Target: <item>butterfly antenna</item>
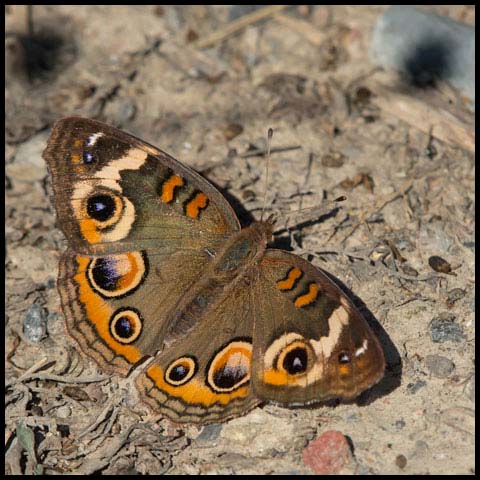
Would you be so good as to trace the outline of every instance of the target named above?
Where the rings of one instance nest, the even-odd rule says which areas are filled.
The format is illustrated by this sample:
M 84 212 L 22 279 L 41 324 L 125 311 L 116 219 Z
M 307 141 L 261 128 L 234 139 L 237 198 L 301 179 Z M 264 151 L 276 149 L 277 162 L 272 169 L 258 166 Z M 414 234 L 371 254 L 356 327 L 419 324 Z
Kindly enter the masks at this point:
M 267 135 L 267 152 L 266 165 L 265 170 L 266 168 L 265 179 L 265 186 L 263 204 L 260 221 L 263 221 L 263 216 L 265 212 L 266 206 L 266 202 L 268 187 L 269 162 L 270 162 L 271 141 L 273 136 L 273 129 L 269 127 Z

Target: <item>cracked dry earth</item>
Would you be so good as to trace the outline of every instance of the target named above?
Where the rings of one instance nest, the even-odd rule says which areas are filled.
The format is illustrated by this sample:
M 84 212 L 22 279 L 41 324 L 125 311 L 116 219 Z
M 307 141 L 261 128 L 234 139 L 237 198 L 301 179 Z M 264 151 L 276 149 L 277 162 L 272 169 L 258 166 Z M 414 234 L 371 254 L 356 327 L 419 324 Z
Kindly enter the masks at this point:
M 351 455 L 339 473 L 412 474 L 470 474 L 474 472 L 474 252 L 474 150 L 432 136 L 418 122 L 402 119 L 377 105 L 381 84 L 394 90 L 400 81 L 393 73 L 377 71 L 367 56 L 370 31 L 385 7 L 351 7 L 283 8 L 203 48 L 197 43 L 245 13 L 240 7 L 82 6 L 36 6 L 30 13 L 34 36 L 26 29 L 28 14 L 25 6 L 6 6 L 6 76 L 6 474 L 54 473 L 153 474 L 314 474 L 302 455 L 308 444 L 327 431 L 339 431 L 349 439 Z M 292 227 L 276 236 L 275 245 L 296 252 L 333 275 L 369 320 L 385 351 L 387 367 L 384 379 L 354 402 L 293 409 L 266 404 L 237 419 L 211 426 L 176 425 L 139 403 L 130 378 L 109 377 L 79 353 L 66 333 L 55 284 L 59 257 L 67 246 L 55 220 L 50 180 L 41 155 L 54 120 L 72 114 L 96 118 L 126 130 L 167 151 L 214 182 L 231 201 L 243 225 L 260 216 L 265 188 L 265 139 L 267 128 L 274 128 L 267 191 L 267 213 L 276 213 L 280 224 Z M 412 87 L 408 92 L 433 111 L 447 110 L 473 129 L 473 115 L 444 88 L 420 92 Z M 475 24 L 469 7 L 443 7 L 433 11 Z M 343 195 L 349 197 L 337 209 L 332 204 L 312 217 L 312 208 Z

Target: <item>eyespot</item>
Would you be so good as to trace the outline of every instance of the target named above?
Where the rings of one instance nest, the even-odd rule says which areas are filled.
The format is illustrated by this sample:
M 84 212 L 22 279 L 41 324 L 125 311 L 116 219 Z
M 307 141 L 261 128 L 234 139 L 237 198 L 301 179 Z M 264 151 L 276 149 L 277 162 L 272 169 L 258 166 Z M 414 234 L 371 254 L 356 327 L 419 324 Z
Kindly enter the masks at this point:
M 115 200 L 119 197 L 115 197 L 109 194 L 97 194 L 88 198 L 87 203 L 87 208 L 86 208 L 88 216 L 96 221 L 104 223 L 111 219 L 116 214 L 118 202 Z
M 184 384 L 188 382 L 195 374 L 197 370 L 197 364 L 196 360 L 192 357 L 188 356 L 184 356 L 172 362 L 167 369 L 164 376 L 165 381 L 170 384 L 174 386 L 179 386 Z
M 83 155 L 83 162 L 86 164 L 91 164 L 96 162 L 97 160 L 96 156 L 90 152 L 86 151 Z
M 93 290 L 106 298 L 121 297 L 131 293 L 136 290 L 146 277 L 148 273 L 148 259 L 145 252 L 130 252 L 122 254 L 110 255 L 102 257 L 98 257 L 91 260 L 87 268 L 87 277 Z
M 351 359 L 350 355 L 348 352 L 342 351 L 344 352 L 340 352 L 338 356 L 338 360 L 340 364 L 346 364 L 350 363 Z
M 250 370 L 252 347 L 250 339 L 235 339 L 219 350 L 213 357 L 207 369 L 207 385 L 216 393 L 226 393 L 234 391 L 246 383 L 250 380 Z
M 291 350 L 287 352 L 284 356 L 282 364 L 283 369 L 288 373 L 292 375 L 305 372 L 307 370 L 308 360 L 308 354 L 305 348 L 298 347 Z
M 285 372 L 290 375 L 297 375 L 305 373 L 309 367 L 309 358 L 312 354 L 308 352 L 311 350 L 303 340 L 296 340 L 285 347 L 278 353 L 277 360 L 275 363 L 277 370 Z
M 112 317 L 110 321 L 110 332 L 113 338 L 120 343 L 125 344 L 130 344 L 139 338 L 143 326 L 143 322 L 139 312 L 135 309 L 131 308 L 124 308 L 117 311 Z

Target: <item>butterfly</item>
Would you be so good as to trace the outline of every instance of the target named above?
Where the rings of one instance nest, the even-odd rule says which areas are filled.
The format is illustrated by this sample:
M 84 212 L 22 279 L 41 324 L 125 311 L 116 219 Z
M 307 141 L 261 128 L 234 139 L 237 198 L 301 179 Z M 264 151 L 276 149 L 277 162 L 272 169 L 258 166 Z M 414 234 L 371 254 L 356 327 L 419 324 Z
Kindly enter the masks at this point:
M 258 221 L 243 229 L 232 207 L 217 189 L 197 172 L 155 147 L 127 133 L 89 118 L 72 117 L 59 120 L 54 126 L 44 154 L 51 176 L 58 223 L 69 244 L 59 263 L 58 287 L 67 330 L 84 354 L 95 361 L 104 372 L 125 375 L 150 357 L 134 381 L 141 400 L 175 422 L 214 423 L 242 415 L 266 400 L 288 406 L 305 405 L 334 398 L 352 399 L 381 379 L 385 366 L 382 347 L 367 323 L 346 295 L 320 270 L 299 256 L 266 246 L 272 240 L 273 220 Z

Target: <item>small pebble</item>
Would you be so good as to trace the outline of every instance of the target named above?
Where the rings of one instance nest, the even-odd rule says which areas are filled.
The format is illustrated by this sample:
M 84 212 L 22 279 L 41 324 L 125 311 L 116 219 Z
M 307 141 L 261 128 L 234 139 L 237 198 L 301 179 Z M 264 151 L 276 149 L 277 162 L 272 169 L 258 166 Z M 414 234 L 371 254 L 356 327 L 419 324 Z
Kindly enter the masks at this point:
M 62 406 L 57 409 L 57 417 L 60 418 L 65 419 L 70 417 L 72 413 L 72 411 L 70 407 L 66 405 Z
M 400 430 L 401 429 L 402 429 L 406 426 L 406 422 L 402 419 L 395 421 L 395 427 Z
M 325 475 L 334 474 L 338 474 L 346 464 L 350 461 L 352 456 L 347 438 L 340 432 L 336 431 L 327 431 L 315 440 L 311 441 L 303 451 L 302 455 L 304 464 L 310 467 L 315 473 Z
M 26 337 L 31 341 L 37 343 L 39 342 L 47 336 L 47 322 L 48 314 L 47 310 L 43 307 L 36 303 L 29 308 L 24 321 L 23 330 Z
M 222 428 L 222 424 L 211 424 L 204 427 L 201 432 L 196 439 L 197 442 L 203 444 L 208 444 L 215 441 L 219 436 L 221 432 Z
M 407 464 L 407 460 L 405 456 L 401 454 L 397 456 L 395 462 L 397 466 L 401 469 L 404 469 Z
M 446 304 L 448 308 L 452 308 L 454 304 L 456 302 L 464 297 L 466 293 L 466 291 L 460 288 L 456 288 L 449 291 L 447 295 Z
M 439 378 L 445 378 L 449 376 L 455 368 L 455 364 L 449 359 L 443 356 L 439 355 L 427 355 L 425 358 L 426 365 L 429 371 L 435 376 Z
M 419 390 L 427 385 L 427 382 L 422 380 L 418 380 L 414 383 L 409 383 L 407 386 L 407 393 L 411 395 L 416 394 L 418 391 Z
M 455 316 L 448 313 L 445 313 L 433 318 L 430 324 L 430 333 L 432 341 L 436 343 L 442 343 L 449 341 L 460 343 L 466 339 L 466 335 L 460 325 L 453 320 L 455 320 Z
M 442 273 L 447 273 L 445 274 L 451 273 L 451 267 L 450 263 L 445 260 L 441 257 L 437 256 L 431 256 L 428 260 L 428 262 L 431 268 L 436 271 Z

